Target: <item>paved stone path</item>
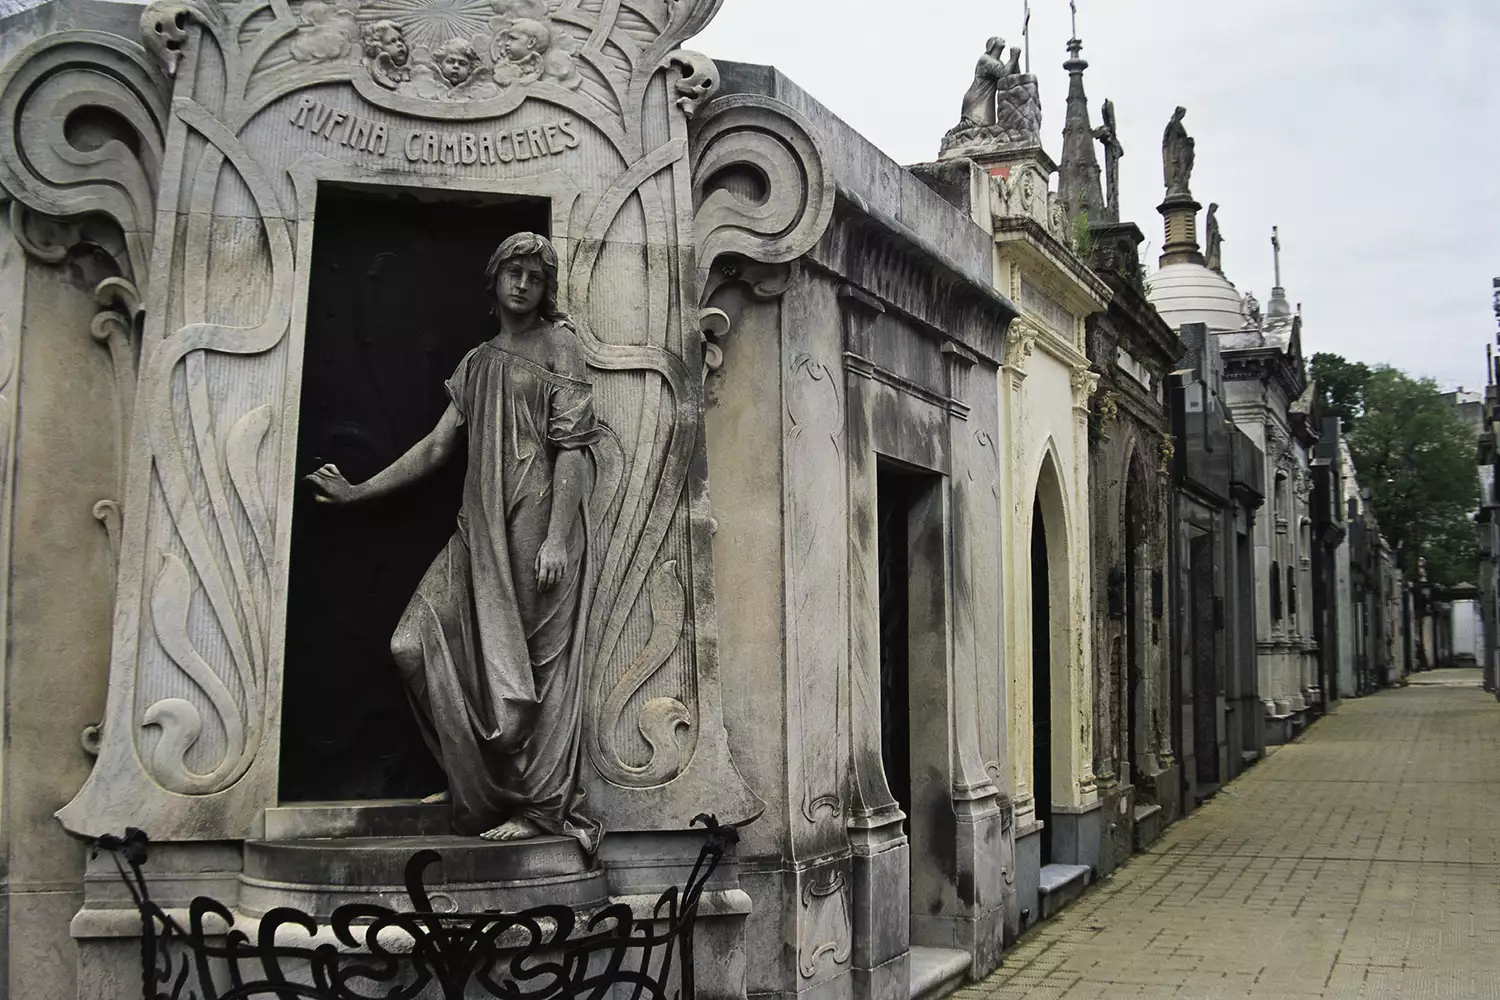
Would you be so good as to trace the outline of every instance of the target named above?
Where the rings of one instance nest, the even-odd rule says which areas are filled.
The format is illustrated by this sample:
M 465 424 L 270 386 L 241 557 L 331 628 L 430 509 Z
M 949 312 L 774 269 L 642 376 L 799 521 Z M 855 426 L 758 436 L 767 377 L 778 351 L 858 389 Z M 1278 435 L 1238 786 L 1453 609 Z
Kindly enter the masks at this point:
M 1022 939 L 995 975 L 960 992 L 961 1000 L 1152 998 L 1303 1000 L 1307 998 L 1500 998 L 1500 703 L 1480 690 L 1478 670 L 1449 670 L 1415 675 L 1411 687 L 1344 702 L 1335 714 L 1315 724 L 1300 742 L 1281 748 L 1060 915 Z

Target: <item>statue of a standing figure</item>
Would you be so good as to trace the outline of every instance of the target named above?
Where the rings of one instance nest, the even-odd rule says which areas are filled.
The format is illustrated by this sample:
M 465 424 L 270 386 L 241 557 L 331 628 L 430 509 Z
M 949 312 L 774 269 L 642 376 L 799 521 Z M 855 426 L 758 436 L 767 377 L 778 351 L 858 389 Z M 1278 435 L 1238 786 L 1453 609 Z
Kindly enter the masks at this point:
M 1220 224 L 1217 218 L 1218 203 L 1211 203 L 1206 218 L 1206 266 L 1212 270 L 1222 273 L 1222 245 L 1224 241 L 1221 231 Z
M 446 385 L 451 402 L 434 430 L 393 464 L 362 484 L 352 486 L 332 464 L 307 477 L 321 503 L 346 504 L 384 496 L 430 475 L 466 446 L 467 472 L 456 532 L 423 577 L 390 642 L 428 745 L 448 778 L 449 787 L 427 801 L 451 801 L 456 831 L 498 841 L 516 841 L 545 834 L 573 836 L 590 852 L 597 849 L 601 828 L 578 813 L 582 701 L 582 626 L 587 616 L 585 502 L 592 489 L 593 466 L 588 450 L 601 436 L 581 340 L 557 304 L 558 258 L 549 240 L 524 232 L 504 240 L 489 262 L 485 277 L 496 297 L 497 336 L 468 353 Z
M 1194 167 L 1195 142 L 1187 133 L 1182 123 L 1187 111 L 1179 105 L 1164 133 L 1163 146 L 1164 177 L 1168 195 L 1189 195 L 1191 175 Z
M 1102 109 L 1103 124 L 1093 132 L 1094 138 L 1104 146 L 1106 185 L 1106 214 L 1108 222 L 1119 223 L 1120 216 L 1119 163 L 1125 152 L 1120 141 L 1113 100 L 1105 99 Z
M 1008 62 L 1005 56 L 1005 39 L 997 36 L 988 40 L 985 54 L 981 56 L 976 66 L 974 80 L 964 97 L 960 128 L 967 127 L 994 126 L 997 122 L 997 97 L 1000 79 L 1020 73 L 1021 50 L 1013 47 Z

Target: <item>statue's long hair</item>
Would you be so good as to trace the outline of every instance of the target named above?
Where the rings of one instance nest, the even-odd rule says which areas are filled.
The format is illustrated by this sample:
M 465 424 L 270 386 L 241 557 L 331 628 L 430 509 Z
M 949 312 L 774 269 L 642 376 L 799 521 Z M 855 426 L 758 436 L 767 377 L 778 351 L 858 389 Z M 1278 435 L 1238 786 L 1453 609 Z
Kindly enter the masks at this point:
M 534 257 L 540 261 L 545 277 L 545 291 L 537 314 L 544 320 L 573 327 L 571 317 L 560 309 L 558 302 L 559 288 L 559 261 L 555 248 L 547 238 L 535 233 L 522 232 L 505 239 L 492 255 L 485 269 L 486 288 L 494 296 L 499 273 L 506 263 L 513 260 Z

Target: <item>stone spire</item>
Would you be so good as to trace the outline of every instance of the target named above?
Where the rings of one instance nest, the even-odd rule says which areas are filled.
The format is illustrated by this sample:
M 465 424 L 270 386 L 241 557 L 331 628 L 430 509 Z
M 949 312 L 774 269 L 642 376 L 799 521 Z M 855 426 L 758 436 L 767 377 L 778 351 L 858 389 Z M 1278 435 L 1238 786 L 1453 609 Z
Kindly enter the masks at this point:
M 1085 212 L 1094 223 L 1104 222 L 1106 205 L 1101 192 L 1100 169 L 1094 148 L 1095 134 L 1090 121 L 1088 102 L 1082 76 L 1089 63 L 1081 58 L 1082 42 L 1075 36 L 1066 45 L 1071 57 L 1063 64 L 1070 77 L 1059 180 L 1059 196 L 1071 220 Z
M 1281 265 L 1281 243 L 1279 237 L 1279 227 L 1273 226 L 1272 242 L 1274 267 L 1274 286 L 1266 311 L 1266 319 L 1268 324 L 1283 322 L 1291 319 L 1294 314 L 1282 282 Z

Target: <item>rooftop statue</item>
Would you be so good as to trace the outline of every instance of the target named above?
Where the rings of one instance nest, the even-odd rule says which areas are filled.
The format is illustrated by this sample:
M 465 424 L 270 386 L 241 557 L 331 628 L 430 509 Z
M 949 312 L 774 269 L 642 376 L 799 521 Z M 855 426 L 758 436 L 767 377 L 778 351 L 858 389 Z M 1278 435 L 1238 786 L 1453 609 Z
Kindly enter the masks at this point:
M 1005 39 L 996 35 L 988 40 L 986 50 L 976 65 L 975 78 L 964 97 L 960 127 L 975 127 L 992 126 L 997 123 L 996 107 L 1000 81 L 1006 77 L 1020 74 L 1021 49 L 1012 47 L 1008 61 L 1005 54 Z
M 1195 157 L 1195 142 L 1188 134 L 1182 123 L 1187 112 L 1185 108 L 1179 106 L 1175 111 L 1164 133 L 1163 148 L 1164 178 L 1168 196 L 1177 195 L 1190 196 L 1190 183 Z
M 1222 245 L 1224 241 L 1217 215 L 1218 203 L 1211 203 L 1206 218 L 1206 243 L 1207 247 L 1206 264 L 1210 269 L 1222 274 Z
M 1102 111 L 1103 124 L 1093 132 L 1094 138 L 1103 145 L 1105 157 L 1106 199 L 1106 211 L 1107 221 L 1119 223 L 1120 212 L 1119 163 L 1125 152 L 1119 138 L 1115 109 L 1112 100 L 1106 99 L 1103 104 Z
M 973 81 L 964 96 L 960 121 L 944 135 L 942 157 L 981 155 L 1014 146 L 1034 146 L 1040 143 L 1041 107 L 1036 77 L 1021 69 L 1022 50 L 1013 46 L 1006 55 L 1006 40 L 997 36 L 989 39 L 985 51 L 976 65 Z

